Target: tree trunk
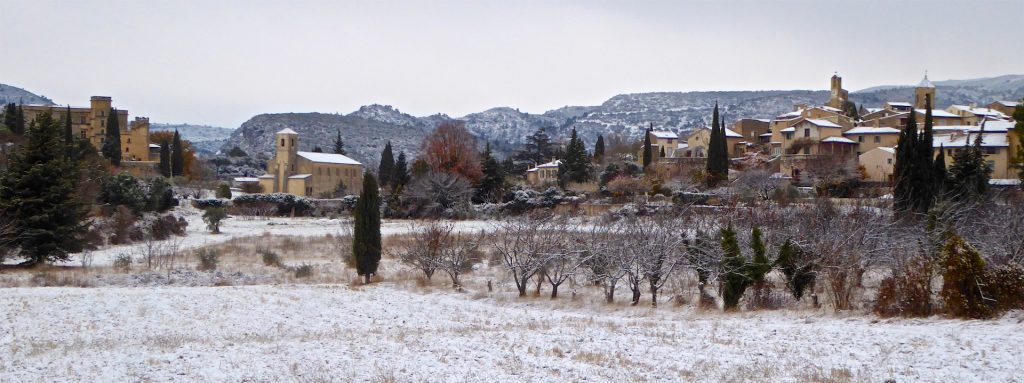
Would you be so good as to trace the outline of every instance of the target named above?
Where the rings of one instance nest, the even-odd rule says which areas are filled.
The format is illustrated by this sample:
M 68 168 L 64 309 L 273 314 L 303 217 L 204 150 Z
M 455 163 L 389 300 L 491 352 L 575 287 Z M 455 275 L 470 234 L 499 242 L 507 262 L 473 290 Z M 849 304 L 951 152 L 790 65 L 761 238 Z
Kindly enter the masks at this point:
M 535 293 L 536 296 L 540 296 L 542 286 L 544 278 L 540 275 L 537 276 L 537 281 Z
M 631 305 L 635 306 L 636 305 L 638 304 L 641 296 L 641 292 L 640 292 L 639 288 L 633 288 L 632 291 L 632 301 Z
M 558 286 L 560 285 L 552 284 L 552 286 L 550 298 L 552 299 L 556 299 L 557 298 Z
M 370 274 L 366 274 L 362 277 L 364 277 L 364 285 L 370 283 Z
M 652 300 L 652 307 L 657 307 L 657 294 L 658 290 L 657 288 L 652 286 L 650 290 L 651 290 Z
M 615 284 L 611 284 L 611 285 L 605 287 L 605 291 L 606 303 L 610 303 L 609 304 L 614 302 Z

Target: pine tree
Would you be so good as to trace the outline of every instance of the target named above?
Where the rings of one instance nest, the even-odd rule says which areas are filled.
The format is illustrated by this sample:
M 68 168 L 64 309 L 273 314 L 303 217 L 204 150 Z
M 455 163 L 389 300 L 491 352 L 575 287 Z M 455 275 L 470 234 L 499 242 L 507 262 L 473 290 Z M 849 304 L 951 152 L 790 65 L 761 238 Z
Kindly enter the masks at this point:
M 984 136 L 984 123 L 983 121 L 980 133 L 976 136 L 972 145 L 955 152 L 953 163 L 949 170 L 949 184 L 951 196 L 955 201 L 967 201 L 981 199 L 987 194 L 992 171 L 992 169 L 986 161 L 982 149 L 982 144 Z
M 159 165 L 160 171 L 162 176 L 168 178 L 172 177 L 171 157 L 171 151 L 170 144 L 165 140 L 160 141 L 160 161 Z
M 395 163 L 394 171 L 391 180 L 391 184 L 392 190 L 396 191 L 396 192 L 404 188 L 410 180 L 411 176 L 408 167 L 407 159 L 405 153 L 401 151 Z
M 381 154 L 381 156 L 378 171 L 378 175 L 381 185 L 387 186 L 391 184 L 391 180 L 394 170 L 395 162 L 390 141 L 388 141 Z
M 723 253 L 722 266 L 723 286 L 723 292 L 724 310 L 733 310 L 737 308 L 739 301 L 745 290 L 751 282 L 748 276 L 748 268 L 747 263 L 741 254 L 735 230 L 730 226 L 721 230 L 721 246 Z
M 583 183 L 591 180 L 593 173 L 590 164 L 591 164 L 590 157 L 587 153 L 582 139 L 578 138 L 575 128 L 573 128 L 569 142 L 564 155 L 562 159 L 562 163 L 559 167 L 559 175 L 562 182 L 572 182 Z
M 104 141 L 101 149 L 103 156 L 109 160 L 114 166 L 119 166 L 122 156 L 120 143 L 120 130 L 117 115 L 117 109 L 111 108 L 107 117 Z
M 65 159 L 69 161 L 74 161 L 75 143 L 73 137 L 72 123 L 71 108 L 68 106 L 65 113 L 64 129 L 63 146 L 65 150 Z
M 344 148 L 344 142 L 341 137 L 340 130 L 338 130 L 337 133 L 333 146 L 334 147 L 333 152 L 336 154 L 340 154 L 344 155 L 347 154 Z
M 11 247 L 20 248 L 20 254 L 30 264 L 66 260 L 69 253 L 81 250 L 81 238 L 85 231 L 85 210 L 77 200 L 75 194 L 77 175 L 75 167 L 64 158 L 60 123 L 54 120 L 50 113 L 38 115 L 26 133 L 27 143 L 11 156 L 9 167 L 0 180 L 0 214 L 13 225 L 13 231 L 9 237 Z
M 9 103 L 4 106 L 4 115 L 3 124 L 13 133 L 22 134 L 16 131 L 18 122 L 18 109 L 15 103 Z
M 593 156 L 596 163 L 602 163 L 604 158 L 605 150 L 605 145 L 604 141 L 603 136 L 599 134 L 595 143 Z
M 172 139 L 171 156 L 171 173 L 172 177 L 182 176 L 184 173 L 184 156 L 183 145 L 179 133 L 176 129 Z
M 358 274 L 364 278 L 364 283 L 369 283 L 371 276 L 376 274 L 381 256 L 381 236 L 380 227 L 381 223 L 380 212 L 380 200 L 376 179 L 368 173 L 363 175 L 363 186 L 353 214 L 353 222 L 354 226 L 352 251 Z
M 476 194 L 474 199 L 478 202 L 488 202 L 493 201 L 495 197 L 499 197 L 504 188 L 505 179 L 505 173 L 503 167 L 493 155 L 489 141 L 485 147 L 485 149 L 481 155 L 481 159 L 484 175 L 476 190 Z
M 653 123 L 651 123 L 651 126 L 645 131 L 644 138 L 642 158 L 642 164 L 645 170 L 650 164 L 653 160 L 653 156 L 651 139 L 650 137 L 653 130 Z
M 516 155 L 522 160 L 538 164 L 545 163 L 551 159 L 553 152 L 552 146 L 549 137 L 543 128 L 538 128 L 532 135 L 528 136 L 524 149 Z

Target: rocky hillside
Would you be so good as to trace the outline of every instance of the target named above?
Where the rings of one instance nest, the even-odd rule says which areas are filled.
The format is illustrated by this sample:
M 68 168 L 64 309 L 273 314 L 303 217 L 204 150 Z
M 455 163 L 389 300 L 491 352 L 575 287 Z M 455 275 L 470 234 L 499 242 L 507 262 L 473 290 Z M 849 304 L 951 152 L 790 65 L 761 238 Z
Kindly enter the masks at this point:
M 251 154 L 263 153 L 272 156 L 275 133 L 286 128 L 290 128 L 300 133 L 299 150 L 310 151 L 316 146 L 320 146 L 324 151 L 331 151 L 337 132 L 341 132 L 348 155 L 372 168 L 376 166 L 385 143 L 390 140 L 396 153 L 403 151 L 410 155 L 415 155 L 422 140 L 437 122 L 447 118 L 443 116 L 417 118 L 403 113 L 389 106 L 370 105 L 348 115 L 315 113 L 264 114 L 255 116 L 236 129 L 222 147 L 228 149 L 237 146 Z
M 936 91 L 936 103 L 939 108 L 945 108 L 953 104 L 967 105 L 971 103 L 982 105 L 1001 100 L 1020 100 L 1024 95 L 1024 75 L 1006 75 L 996 77 L 979 79 L 935 81 Z M 874 107 L 881 106 L 885 101 L 912 100 L 914 91 L 913 86 L 879 86 L 851 93 L 851 100 L 859 105 L 863 104 Z
M 4 84 L 0 84 L 0 103 L 4 104 L 9 103 L 38 104 L 51 105 L 55 104 L 52 100 L 44 96 L 38 95 L 24 89 Z
M 183 139 L 190 141 L 200 154 L 215 154 L 227 141 L 233 132 L 231 129 L 225 128 L 202 125 L 182 124 L 151 123 L 150 132 L 161 131 L 171 131 L 178 130 Z

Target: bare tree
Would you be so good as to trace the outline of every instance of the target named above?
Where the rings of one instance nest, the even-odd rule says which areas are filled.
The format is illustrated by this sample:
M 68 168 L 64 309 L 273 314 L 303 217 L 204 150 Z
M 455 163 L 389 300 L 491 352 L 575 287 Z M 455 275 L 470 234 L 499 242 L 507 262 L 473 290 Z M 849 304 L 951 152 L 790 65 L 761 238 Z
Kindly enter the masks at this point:
M 507 268 L 515 283 L 520 296 L 526 296 L 527 282 L 538 273 L 541 267 L 541 260 L 537 257 L 538 253 L 535 249 L 535 238 L 538 234 L 538 221 L 528 218 L 517 218 L 508 220 L 499 224 L 494 232 L 494 248 Z
M 737 188 L 741 191 L 747 191 L 757 198 L 763 201 L 767 201 L 771 199 L 776 189 L 778 188 L 779 182 L 771 178 L 772 173 L 767 170 L 761 169 L 751 169 L 741 173 L 734 182 L 732 186 Z
M 475 235 L 469 234 L 452 234 L 452 229 L 449 223 L 447 234 L 442 240 L 442 243 L 440 256 L 437 260 L 437 268 L 448 274 L 452 282 L 453 289 L 461 290 L 462 286 L 460 277 L 462 273 L 469 269 L 473 261 L 476 257 L 478 245 L 483 237 L 483 233 Z
M 624 236 L 621 231 L 624 226 L 608 222 L 592 224 L 588 231 L 580 234 L 576 240 L 580 248 L 584 249 L 587 254 L 584 264 L 588 266 L 594 280 L 602 286 L 606 302 L 613 304 L 616 285 L 627 274 L 627 268 L 623 267 L 621 242 Z
M 538 250 L 546 249 L 546 251 L 537 255 L 542 264 L 543 276 L 551 286 L 551 299 L 557 298 L 559 286 L 574 277 L 582 265 L 586 262 L 589 255 L 585 250 L 576 246 L 579 233 L 572 232 L 568 227 L 564 219 L 548 220 L 542 227 L 541 233 L 536 238 L 544 243 L 538 245 Z
M 468 211 L 470 204 L 470 198 L 474 193 L 469 181 L 458 174 L 443 172 L 431 172 L 416 178 L 406 191 L 406 195 L 417 213 L 430 216 L 457 215 Z
M 423 223 L 416 221 L 412 226 L 411 234 L 412 240 L 410 245 L 398 254 L 399 261 L 423 272 L 429 282 L 439 265 L 442 254 L 442 247 L 446 246 L 452 234 L 453 224 L 434 221 Z

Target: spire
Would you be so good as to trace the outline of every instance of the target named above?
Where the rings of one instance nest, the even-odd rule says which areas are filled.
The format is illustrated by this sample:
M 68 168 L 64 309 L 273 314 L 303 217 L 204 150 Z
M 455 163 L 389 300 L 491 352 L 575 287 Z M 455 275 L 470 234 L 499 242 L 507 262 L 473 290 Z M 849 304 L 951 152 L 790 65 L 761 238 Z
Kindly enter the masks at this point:
M 916 86 L 919 88 L 934 88 L 935 86 L 929 81 L 927 73 L 927 70 L 926 70 L 923 78 L 919 84 Z

